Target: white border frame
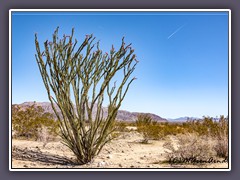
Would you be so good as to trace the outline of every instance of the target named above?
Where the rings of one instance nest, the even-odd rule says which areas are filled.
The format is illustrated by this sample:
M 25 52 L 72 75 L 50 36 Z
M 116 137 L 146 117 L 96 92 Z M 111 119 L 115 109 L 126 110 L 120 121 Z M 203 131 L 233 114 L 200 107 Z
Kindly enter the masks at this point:
M 231 114 L 231 10 L 229 9 L 10 9 L 9 12 L 9 171 L 231 171 Z M 176 169 L 178 168 L 168 169 L 163 168 L 161 169 L 140 169 L 142 168 L 136 169 L 122 169 L 118 168 L 114 169 L 93 169 L 88 168 L 80 169 L 72 169 L 68 168 L 64 169 L 27 169 L 29 168 L 24 169 L 20 169 L 12 168 L 12 139 L 11 134 L 12 128 L 11 118 L 12 94 L 12 43 L 11 45 L 12 39 L 11 34 L 12 28 L 11 26 L 12 12 L 23 12 L 21 11 L 32 12 L 88 12 L 104 12 L 102 11 L 109 12 L 192 12 L 211 12 L 228 12 L 228 17 L 229 25 L 228 32 L 229 30 L 228 49 L 228 105 L 229 127 L 229 162 L 228 164 L 229 168 L 223 169 L 214 169 L 210 168 L 196 169 L 192 168 L 192 169 L 187 168 L 185 169 Z

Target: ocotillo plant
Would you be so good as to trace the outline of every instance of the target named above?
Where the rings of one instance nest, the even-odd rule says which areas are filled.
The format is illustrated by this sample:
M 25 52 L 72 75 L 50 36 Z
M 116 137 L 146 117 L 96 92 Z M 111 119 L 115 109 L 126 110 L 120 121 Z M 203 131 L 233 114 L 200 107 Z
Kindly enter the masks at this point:
M 37 38 L 37 34 L 35 34 L 36 56 L 37 63 L 53 109 L 60 123 L 60 127 L 62 140 L 65 145 L 70 148 L 75 155 L 79 164 L 84 164 L 89 162 L 100 152 L 104 145 L 112 139 L 113 124 L 115 120 L 118 110 L 131 84 L 136 78 L 131 76 L 137 63 L 136 56 L 130 44 L 125 46 L 124 38 L 123 36 L 121 45 L 117 51 L 113 45 L 109 53 L 103 53 L 99 46 L 99 42 L 95 42 L 93 35 L 87 35 L 81 45 L 77 49 L 77 39 L 73 40 L 74 32 L 74 27 L 70 36 L 63 35 L 63 38 L 58 37 L 58 28 L 54 31 L 52 43 L 48 40 L 44 42 L 44 49 L 42 52 Z M 107 116 L 103 117 L 103 104 L 105 96 L 109 104 Z M 57 113 L 55 103 L 61 111 L 61 116 Z M 120 80 L 114 81 L 117 72 L 119 78 L 122 73 Z M 94 107 L 98 108 L 94 115 Z

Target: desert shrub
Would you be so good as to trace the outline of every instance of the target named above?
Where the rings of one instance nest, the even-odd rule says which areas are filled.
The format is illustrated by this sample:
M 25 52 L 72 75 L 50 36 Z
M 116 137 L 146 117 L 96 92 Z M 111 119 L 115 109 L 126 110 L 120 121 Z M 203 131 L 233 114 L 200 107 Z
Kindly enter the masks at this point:
M 186 122 L 182 123 L 182 126 L 185 132 L 188 133 L 197 133 L 199 135 L 205 135 L 213 137 L 217 136 L 218 133 L 220 129 L 219 124 L 219 122 L 215 120 L 211 117 L 203 117 L 203 119 L 190 120 Z
M 217 154 L 219 157 L 228 158 L 228 138 L 224 136 L 219 139 L 217 139 L 217 142 L 214 148 L 214 149 L 217 153 Z
M 125 122 L 119 121 L 114 121 L 111 126 L 112 131 L 110 135 L 111 139 L 115 139 L 120 137 L 124 132 L 127 132 L 127 124 Z M 104 123 L 102 123 L 101 122 L 100 127 L 103 127 L 104 125 Z
M 126 126 L 127 128 L 127 123 L 122 121 L 116 121 L 114 125 L 115 127 L 115 131 L 124 132 L 128 131 L 127 130 Z
M 165 130 L 164 134 L 165 136 L 170 135 L 175 135 L 183 133 L 182 129 L 179 125 L 174 123 L 173 124 L 169 124 L 169 123 L 165 125 L 164 128 L 164 132 Z
M 201 120 L 197 120 L 188 122 L 183 124 L 183 126 L 186 132 L 191 133 L 196 133 L 200 136 L 207 136 L 212 139 L 216 142 L 214 147 L 213 148 L 216 152 L 219 157 L 227 158 L 228 156 L 228 118 L 221 115 L 219 121 L 213 120 L 213 118 L 211 117 L 203 117 L 203 119 Z
M 184 133 L 184 130 L 182 126 L 177 123 L 160 123 L 158 124 L 159 128 L 158 127 L 159 135 L 159 139 L 163 139 L 169 135 L 175 135 Z
M 38 106 L 32 105 L 24 109 L 16 105 L 12 105 L 12 128 L 14 132 L 14 137 L 17 138 L 22 138 L 38 140 L 48 140 L 53 139 L 57 136 L 58 130 L 58 122 L 55 121 L 50 113 L 45 113 L 42 107 Z
M 156 140 L 163 139 L 169 135 L 174 135 L 183 134 L 188 132 L 188 130 L 185 130 L 183 126 L 181 124 L 177 123 L 170 123 L 166 122 L 162 123 L 157 123 L 157 122 L 152 120 L 151 117 L 146 114 L 143 114 L 139 115 L 137 122 L 136 120 L 137 131 L 142 134 L 143 134 L 144 139 L 143 142 L 147 143 L 149 139 Z
M 217 153 L 217 154 L 219 157 L 228 158 L 228 138 L 229 134 L 228 131 L 228 118 L 226 118 L 223 116 L 221 116 L 218 124 L 218 128 L 217 130 L 214 138 L 216 139 L 216 144 L 214 148 Z
M 171 163 L 174 158 L 182 161 L 189 162 L 189 160 L 200 161 L 205 161 L 211 157 L 228 159 L 228 117 L 221 116 L 219 121 L 214 121 L 213 118 L 205 117 L 201 120 L 187 122 L 182 124 L 182 128 L 184 133 L 176 136 L 177 140 L 177 145 L 174 146 L 173 141 L 169 141 L 164 144 L 164 147 L 168 149 L 167 156 L 167 161 Z
M 206 136 L 199 136 L 198 134 L 194 133 L 189 133 L 187 134 L 179 134 L 178 136 L 174 136 L 176 137 L 176 141 L 175 142 L 170 140 L 166 142 L 163 146 L 168 150 L 166 151 L 167 157 L 167 162 L 173 163 L 171 162 L 185 163 L 194 162 L 198 161 L 198 162 L 210 160 L 209 159 L 216 156 L 216 151 L 214 151 L 214 141 L 210 139 Z
M 138 114 L 138 119 L 136 121 L 137 131 L 143 135 L 143 139 L 142 143 L 148 143 L 150 139 L 151 140 L 156 140 L 160 138 L 161 137 L 160 128 L 160 127 L 157 122 L 152 119 L 148 114 L 140 114 L 139 116 Z
M 153 119 L 147 114 L 140 114 L 137 116 L 136 125 L 138 127 L 140 127 L 150 125 L 153 123 Z

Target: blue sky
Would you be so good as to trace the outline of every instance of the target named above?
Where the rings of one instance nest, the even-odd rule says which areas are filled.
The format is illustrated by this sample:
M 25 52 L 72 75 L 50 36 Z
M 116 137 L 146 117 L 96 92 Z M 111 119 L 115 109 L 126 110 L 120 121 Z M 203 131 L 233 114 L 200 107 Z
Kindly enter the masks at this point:
M 35 54 L 34 33 L 37 32 L 40 43 L 43 43 L 46 39 L 51 39 L 53 31 L 59 26 L 59 34 L 70 34 L 73 27 L 75 28 L 75 36 L 80 42 L 84 39 L 85 35 L 93 33 L 97 40 L 100 40 L 100 47 L 105 51 L 109 51 L 112 45 L 119 46 L 121 42 L 121 38 L 125 36 L 126 43 L 131 43 L 135 50 L 139 63 L 133 75 L 138 78 L 132 85 L 120 109 L 127 110 L 133 112 L 147 112 L 154 113 L 165 118 L 175 118 L 185 116 L 192 116 L 194 117 L 228 115 L 228 16 L 227 12 L 63 12 L 65 13 L 57 12 L 53 13 L 47 12 L 12 12 L 12 103 L 22 103 L 28 101 L 37 101 L 39 102 L 48 101 L 47 94 L 40 75 L 35 58 Z

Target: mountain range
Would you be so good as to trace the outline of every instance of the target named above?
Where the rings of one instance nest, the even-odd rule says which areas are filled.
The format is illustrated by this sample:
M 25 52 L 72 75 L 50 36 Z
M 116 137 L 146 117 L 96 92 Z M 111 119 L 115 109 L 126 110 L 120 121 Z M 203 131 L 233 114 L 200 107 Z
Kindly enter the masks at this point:
M 174 119 L 172 119 L 168 118 L 168 120 L 167 118 L 168 122 L 173 122 L 174 123 L 179 122 L 180 123 L 185 122 L 189 120 L 202 120 L 203 118 L 204 117 L 200 118 L 196 117 L 192 117 L 184 116 L 186 117 L 181 117 Z M 218 121 L 221 119 L 217 117 L 216 117 L 211 119 L 214 121 Z
M 192 120 L 201 119 L 196 117 L 192 117 L 184 116 L 186 117 L 181 117 L 174 119 L 167 118 L 169 119 L 166 119 L 170 122 L 186 122 L 188 120 Z
M 137 120 L 137 116 L 140 114 L 148 114 L 154 120 L 158 122 L 168 122 L 168 120 L 159 116 L 155 114 L 149 113 L 135 112 L 131 112 L 124 110 L 119 110 L 116 118 L 118 121 L 122 121 L 133 122 Z M 44 110 L 46 112 L 53 114 L 54 118 L 56 118 L 56 116 L 53 110 L 50 102 L 25 102 L 21 104 L 14 104 L 12 105 L 17 105 L 21 108 L 25 108 L 34 104 L 37 106 L 41 106 Z M 103 116 L 106 117 L 107 115 L 107 108 L 105 107 L 103 107 Z M 93 111 L 93 115 L 94 117 L 97 111 L 97 107 L 95 106 L 94 105 Z M 61 114 L 59 108 L 56 108 L 58 113 Z

